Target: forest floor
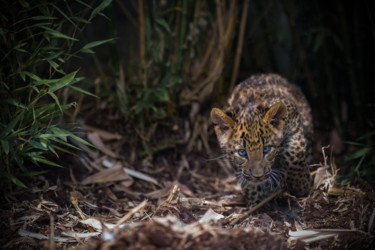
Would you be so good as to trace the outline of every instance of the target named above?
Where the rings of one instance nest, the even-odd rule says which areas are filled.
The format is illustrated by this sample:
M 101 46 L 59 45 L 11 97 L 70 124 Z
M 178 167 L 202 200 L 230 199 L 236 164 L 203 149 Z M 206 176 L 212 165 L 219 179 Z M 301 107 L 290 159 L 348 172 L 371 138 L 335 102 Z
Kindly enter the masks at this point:
M 322 149 L 322 162 L 314 165 L 314 186 L 307 197 L 297 198 L 285 193 L 279 195 L 251 213 L 249 213 L 242 198 L 236 178 L 232 176 L 228 163 L 224 160 L 208 161 L 206 156 L 193 149 L 188 153 L 179 153 L 184 146 L 166 147 L 142 161 L 129 161 L 134 155 L 135 149 L 127 142 L 128 148 L 122 146 L 125 140 L 120 134 L 93 127 L 85 126 L 89 139 L 98 149 L 92 149 L 82 146 L 83 152 L 76 157 L 63 157 L 60 161 L 64 168 L 54 168 L 47 175 L 35 177 L 28 190 L 16 189 L 4 196 L 0 206 L 0 226 L 1 230 L 0 247 L 7 249 L 215 249 L 374 249 L 375 192 L 370 185 L 360 182 L 344 187 L 338 187 L 335 181 L 337 168 L 329 149 Z M 134 152 L 129 155 L 123 154 L 124 151 Z M 207 145 L 204 141 L 198 148 Z

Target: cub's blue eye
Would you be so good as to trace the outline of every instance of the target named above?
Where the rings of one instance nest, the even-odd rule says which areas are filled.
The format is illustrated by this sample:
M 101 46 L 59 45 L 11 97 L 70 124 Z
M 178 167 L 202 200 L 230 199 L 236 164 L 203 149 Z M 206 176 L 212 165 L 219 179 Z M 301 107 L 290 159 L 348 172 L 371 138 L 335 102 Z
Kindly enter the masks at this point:
M 263 149 L 263 154 L 266 154 L 270 152 L 271 148 L 270 146 L 265 146 Z
M 242 157 L 246 157 L 247 155 L 246 151 L 244 149 L 240 149 L 239 151 L 238 149 L 238 154 Z

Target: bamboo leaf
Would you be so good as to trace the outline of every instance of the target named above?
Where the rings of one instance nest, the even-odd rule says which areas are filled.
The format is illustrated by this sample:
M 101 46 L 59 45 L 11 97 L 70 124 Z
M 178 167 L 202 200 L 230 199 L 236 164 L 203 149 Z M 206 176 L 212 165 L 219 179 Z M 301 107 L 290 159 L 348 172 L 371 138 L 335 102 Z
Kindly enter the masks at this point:
M 47 92 L 47 94 L 51 96 L 54 100 L 61 112 L 63 112 L 63 110 L 61 106 L 58 98 L 55 94 L 51 92 Z
M 85 24 L 89 24 L 90 22 L 85 19 L 78 17 L 72 17 L 71 19 L 75 21 L 81 22 Z
M 54 4 L 51 4 L 63 17 L 67 20 L 76 28 L 77 28 L 77 25 L 69 18 L 71 17 L 69 17 L 64 13 L 66 12 L 64 12 Z
M 41 81 L 42 79 L 38 76 L 32 73 L 25 71 L 24 70 L 24 74 L 28 76 L 32 79 L 36 81 Z
M 59 89 L 64 87 L 71 83 L 75 76 L 77 72 L 78 71 L 75 71 L 63 77 L 57 82 L 52 86 L 49 88 L 49 92 L 54 92 Z
M 48 172 L 47 170 L 44 170 L 40 171 L 31 171 L 20 175 L 23 176 L 30 177 L 39 175 L 44 174 Z
M 347 162 L 348 161 L 359 158 L 365 155 L 372 150 L 370 149 L 372 148 L 367 147 L 363 147 L 365 148 L 360 149 L 351 155 L 346 158 Z
M 95 8 L 92 12 L 90 16 L 89 21 L 90 21 L 98 14 L 108 6 L 112 1 L 113 0 L 105 0 L 101 2 L 98 7 Z
M 71 138 L 88 146 L 90 146 L 94 148 L 96 147 L 87 141 L 71 133 L 70 136 Z
M 83 47 L 80 51 L 80 52 L 90 54 L 95 54 L 95 52 L 93 50 L 89 49 L 83 49 Z
M 8 174 L 8 178 L 12 180 L 11 181 L 16 185 L 24 188 L 28 188 L 27 187 L 24 183 L 14 176 L 10 174 Z
M 49 35 L 55 38 L 59 38 L 68 40 L 77 41 L 79 40 L 73 37 L 71 37 L 60 32 L 56 30 L 52 29 L 48 27 L 42 26 L 41 28 L 45 29 L 46 31 L 45 35 Z M 45 38 L 48 39 L 48 37 Z
M 6 154 L 8 155 L 9 153 L 9 142 L 6 140 L 1 140 L 1 143 L 3 150 L 5 153 Z
M 64 167 L 54 162 L 48 160 L 41 156 L 37 157 L 38 156 L 33 156 L 32 155 L 31 160 L 37 163 L 38 162 L 52 166 L 59 167 Z
M 24 114 L 24 111 L 23 111 L 14 118 L 13 119 L 4 129 L 0 134 L 0 138 L 2 138 L 6 135 L 9 134 L 10 131 L 13 130 L 13 129 L 18 122 Z
M 58 19 L 56 17 L 48 16 L 34 16 L 30 18 L 33 20 L 54 20 Z
M 169 33 L 171 33 L 171 32 L 170 28 L 168 24 L 165 20 L 160 18 L 156 18 L 156 23 L 160 25 L 162 27 Z
M 375 135 L 375 131 L 371 131 L 373 132 L 370 132 L 362 136 L 357 139 L 358 141 L 361 140 L 362 140 Z
M 61 69 L 59 69 L 59 66 L 61 66 L 52 60 L 48 58 L 46 58 L 47 61 L 54 70 L 62 74 L 64 74 L 64 71 Z
M 50 140 L 57 142 L 66 146 L 80 151 L 81 149 L 71 144 L 66 142 L 66 141 L 56 138 L 50 138 Z M 58 148 L 59 146 L 54 145 L 55 148 Z M 64 150 L 63 152 L 65 152 Z
M 164 101 L 168 101 L 169 99 L 169 97 L 167 89 L 161 88 L 162 89 L 158 89 L 154 91 L 154 93 L 158 98 L 160 100 Z
M 4 102 L 12 105 L 23 109 L 27 107 L 26 106 L 14 99 L 10 98 L 5 100 L 4 101 Z
M 78 87 L 74 86 L 70 86 L 68 87 L 76 91 L 83 93 L 83 94 L 91 96 L 99 99 L 99 96 L 96 95 L 92 93 Z
M 88 4 L 80 0 L 74 0 L 77 2 L 83 5 L 89 9 L 93 8 Z
M 107 43 L 114 40 L 112 37 L 111 39 L 109 39 L 97 41 L 92 42 L 88 43 L 84 46 L 83 46 L 82 50 L 86 49 L 90 49 L 94 47 L 96 47 L 102 44 Z
M 36 141 L 32 140 L 29 140 L 28 142 L 32 147 L 36 149 L 47 150 L 47 148 L 40 143 Z

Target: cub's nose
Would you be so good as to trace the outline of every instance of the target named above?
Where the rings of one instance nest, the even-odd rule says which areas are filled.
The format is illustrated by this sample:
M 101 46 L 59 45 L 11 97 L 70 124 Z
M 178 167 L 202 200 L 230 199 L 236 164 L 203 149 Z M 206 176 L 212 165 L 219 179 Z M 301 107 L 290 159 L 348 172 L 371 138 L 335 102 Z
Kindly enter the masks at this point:
M 254 163 L 256 164 L 252 164 L 252 165 L 249 170 L 250 170 L 251 175 L 256 178 L 260 178 L 264 176 L 265 175 L 265 171 L 263 165 L 259 163 Z

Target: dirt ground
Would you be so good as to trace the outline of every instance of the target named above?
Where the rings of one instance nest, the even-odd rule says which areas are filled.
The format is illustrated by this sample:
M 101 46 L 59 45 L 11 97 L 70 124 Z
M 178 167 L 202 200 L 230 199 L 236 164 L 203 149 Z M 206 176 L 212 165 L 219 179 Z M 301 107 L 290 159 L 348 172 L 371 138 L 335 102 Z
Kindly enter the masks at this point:
M 0 219 L 1 236 L 0 245 L 6 249 L 196 249 L 374 249 L 375 192 L 370 185 L 359 181 L 345 187 L 339 187 L 335 181 L 337 167 L 334 159 L 329 156 L 330 148 L 320 152 L 322 160 L 313 166 L 314 187 L 308 197 L 296 198 L 284 192 L 249 214 L 236 181 L 225 159 L 210 160 L 211 156 L 220 155 L 207 139 L 213 135 L 202 134 L 204 130 L 198 126 L 188 138 L 179 127 L 173 127 L 175 133 L 169 137 L 170 141 L 182 140 L 175 144 L 162 144 L 167 146 L 154 150 L 152 156 L 143 161 L 137 160 L 135 147 L 113 128 L 107 130 L 93 126 L 82 127 L 87 133 L 87 137 L 98 149 L 89 148 L 79 145 L 83 150 L 77 157 L 63 156 L 59 161 L 66 167 L 52 169 L 47 175 L 35 177 L 28 190 L 16 189 L 2 197 Z M 213 153 L 209 155 L 200 153 L 203 148 Z M 191 139 L 199 142 L 191 145 Z

